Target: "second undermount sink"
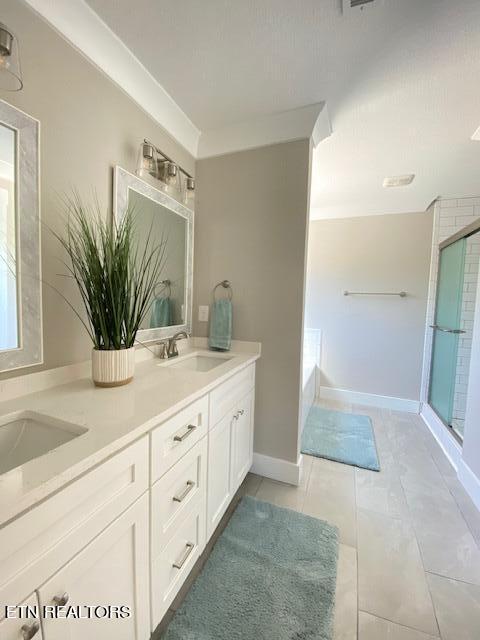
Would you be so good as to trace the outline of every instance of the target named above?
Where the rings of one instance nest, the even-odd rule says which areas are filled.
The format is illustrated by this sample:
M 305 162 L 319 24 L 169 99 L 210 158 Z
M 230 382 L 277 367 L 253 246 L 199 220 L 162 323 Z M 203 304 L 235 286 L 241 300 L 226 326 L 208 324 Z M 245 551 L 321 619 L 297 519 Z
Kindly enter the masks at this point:
M 13 413 L 0 417 L 0 474 L 5 473 L 58 447 L 85 433 L 88 429 L 33 411 L 26 410 Z
M 169 366 L 175 368 L 201 372 L 207 372 L 218 366 L 219 366 L 232 359 L 232 356 L 222 356 L 202 354 L 193 354 L 167 364 Z

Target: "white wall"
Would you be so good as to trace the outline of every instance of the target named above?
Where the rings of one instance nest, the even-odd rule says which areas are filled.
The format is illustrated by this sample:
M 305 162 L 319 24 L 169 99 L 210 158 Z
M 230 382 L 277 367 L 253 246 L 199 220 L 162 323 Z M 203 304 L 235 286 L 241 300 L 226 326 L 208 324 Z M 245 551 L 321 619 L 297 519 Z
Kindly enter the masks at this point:
M 323 334 L 322 347 L 321 386 L 418 401 L 420 397 L 423 345 L 431 244 L 432 212 L 314 221 L 310 223 L 307 280 L 306 326 L 321 329 Z M 407 291 L 407 297 L 377 297 L 343 296 L 343 290 L 390 292 Z

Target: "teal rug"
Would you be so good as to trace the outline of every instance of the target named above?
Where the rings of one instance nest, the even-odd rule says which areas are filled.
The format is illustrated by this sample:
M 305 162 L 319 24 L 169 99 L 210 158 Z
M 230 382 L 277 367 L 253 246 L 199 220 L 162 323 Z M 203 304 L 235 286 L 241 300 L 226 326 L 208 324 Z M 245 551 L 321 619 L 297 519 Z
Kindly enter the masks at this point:
M 163 640 L 331 640 L 338 551 L 338 533 L 336 528 L 320 520 L 249 497 L 244 497 L 215 546 L 203 569 L 162 637 Z
M 303 453 L 375 471 L 380 471 L 372 424 L 369 416 L 351 414 L 330 410 L 313 405 L 309 413 L 302 436 L 302 445 L 301 449 Z

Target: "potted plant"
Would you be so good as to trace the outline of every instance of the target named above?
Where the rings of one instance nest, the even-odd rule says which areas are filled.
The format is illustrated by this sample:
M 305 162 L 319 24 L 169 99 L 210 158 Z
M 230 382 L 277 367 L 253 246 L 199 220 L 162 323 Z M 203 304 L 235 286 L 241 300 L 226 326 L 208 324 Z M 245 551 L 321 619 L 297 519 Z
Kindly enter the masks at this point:
M 121 222 L 111 224 L 102 216 L 97 201 L 93 207 L 85 207 L 76 193 L 72 198 L 67 199 L 68 217 L 66 236 L 55 234 L 68 255 L 69 261 L 66 265 L 69 277 L 73 278 L 78 286 L 87 319 L 67 300 L 69 305 L 81 321 L 93 342 L 92 359 L 92 375 L 95 385 L 102 387 L 114 387 L 129 383 L 134 376 L 136 334 L 149 309 L 155 285 L 159 280 L 164 263 L 165 247 L 163 240 L 156 246 L 152 246 L 150 233 L 144 247 L 140 248 L 134 241 L 135 217 L 132 209 L 128 210 Z

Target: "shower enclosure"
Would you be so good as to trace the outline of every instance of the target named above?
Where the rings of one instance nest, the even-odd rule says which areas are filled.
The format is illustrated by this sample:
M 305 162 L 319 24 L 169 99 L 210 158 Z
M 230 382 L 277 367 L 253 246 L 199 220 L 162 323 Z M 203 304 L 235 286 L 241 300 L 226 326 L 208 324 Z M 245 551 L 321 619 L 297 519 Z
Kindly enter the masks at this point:
M 437 294 L 433 332 L 433 343 L 430 375 L 429 404 L 458 440 L 463 438 L 473 326 L 480 259 L 480 220 L 440 244 L 440 256 L 437 286 Z

